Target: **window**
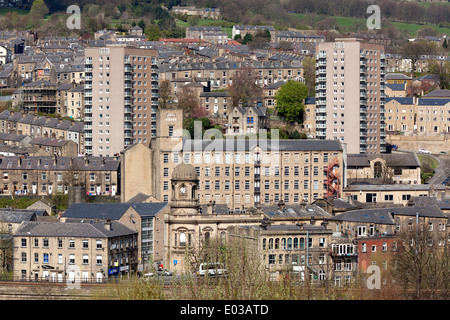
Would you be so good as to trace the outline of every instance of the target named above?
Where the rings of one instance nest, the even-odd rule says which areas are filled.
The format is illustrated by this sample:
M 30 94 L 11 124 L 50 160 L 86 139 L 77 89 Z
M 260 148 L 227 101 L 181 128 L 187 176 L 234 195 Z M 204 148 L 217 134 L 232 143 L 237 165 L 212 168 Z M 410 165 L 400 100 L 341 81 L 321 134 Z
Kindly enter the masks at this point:
M 363 237 L 367 236 L 366 235 L 366 226 L 358 226 L 357 228 L 358 236 Z
M 69 257 L 69 264 L 75 264 L 75 255 L 74 254 L 70 254 Z
M 319 238 L 319 246 L 320 248 L 324 248 L 325 246 L 325 238 Z
M 85 254 L 84 256 L 83 254 L 82 263 L 85 264 L 89 264 L 89 258 L 87 254 Z
M 82 248 L 84 249 L 88 249 L 89 248 L 89 244 L 88 240 L 83 240 L 82 244 Z
M 26 238 L 22 238 L 21 241 L 21 247 L 26 247 L 27 245 L 27 239 Z
M 49 263 L 49 254 L 48 253 L 44 253 L 43 256 L 43 263 Z
M 69 240 L 69 248 L 75 248 L 75 240 Z
M 275 254 L 269 254 L 269 264 L 275 264 L 276 256 Z

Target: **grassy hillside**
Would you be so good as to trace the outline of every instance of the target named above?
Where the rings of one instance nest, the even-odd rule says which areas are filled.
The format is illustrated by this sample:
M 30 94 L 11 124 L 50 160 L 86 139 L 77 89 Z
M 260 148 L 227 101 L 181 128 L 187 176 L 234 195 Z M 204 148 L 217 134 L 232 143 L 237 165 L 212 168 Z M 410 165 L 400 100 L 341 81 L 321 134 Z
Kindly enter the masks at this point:
M 363 31 L 362 29 L 366 30 L 366 19 L 362 18 L 354 18 L 334 16 L 330 16 L 331 17 L 336 19 L 336 22 L 340 30 L 346 32 L 357 32 L 358 30 Z M 412 38 L 417 35 L 417 31 L 424 27 L 426 25 L 398 22 L 390 22 L 400 30 L 406 30 Z M 323 17 L 313 15 L 301 14 L 297 13 L 290 13 L 299 20 L 299 24 L 306 25 L 316 22 L 329 16 Z M 445 28 L 432 25 L 431 26 L 440 33 L 450 36 L 450 28 Z
M 6 15 L 7 13 L 12 11 L 13 12 L 17 12 L 17 14 L 21 15 L 25 15 L 29 13 L 29 11 L 24 9 L 10 8 L 8 8 L 0 7 L 0 16 Z
M 201 26 L 221 26 L 223 31 L 228 34 L 228 37 L 232 38 L 232 28 L 231 24 L 227 21 L 223 20 L 203 19 L 199 19 L 196 21 L 196 25 Z M 187 22 L 180 20 L 176 20 L 176 22 L 177 26 L 186 28 L 190 26 L 189 22 Z

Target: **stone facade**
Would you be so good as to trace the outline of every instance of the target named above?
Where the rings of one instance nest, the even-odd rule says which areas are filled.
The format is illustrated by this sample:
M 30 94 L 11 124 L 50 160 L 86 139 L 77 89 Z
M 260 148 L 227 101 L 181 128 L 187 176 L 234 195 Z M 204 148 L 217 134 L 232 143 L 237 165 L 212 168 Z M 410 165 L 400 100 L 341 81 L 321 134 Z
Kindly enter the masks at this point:
M 0 167 L 2 186 L 1 194 L 30 194 L 34 195 L 67 194 L 71 185 L 83 185 L 86 189 L 86 193 L 93 195 L 106 195 L 115 196 L 118 192 L 119 181 L 118 180 L 119 160 L 111 158 L 106 159 L 90 157 L 91 158 L 75 157 L 3 157 Z
M 33 222 L 24 222 L 15 233 L 13 243 L 14 248 L 13 253 L 14 280 L 19 280 L 63 282 L 70 281 L 73 285 L 76 281 L 83 282 L 102 282 L 108 278 L 108 274 L 125 274 L 137 271 L 138 251 L 137 233 L 115 222 L 85 223 Z

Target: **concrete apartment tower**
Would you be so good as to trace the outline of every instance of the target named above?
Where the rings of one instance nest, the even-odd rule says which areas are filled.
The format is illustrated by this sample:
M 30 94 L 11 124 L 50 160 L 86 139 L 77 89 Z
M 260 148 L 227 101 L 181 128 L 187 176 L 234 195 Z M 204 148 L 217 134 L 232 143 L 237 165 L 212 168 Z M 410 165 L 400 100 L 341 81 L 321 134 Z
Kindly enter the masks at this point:
M 134 143 L 142 143 L 148 146 L 152 135 L 156 135 L 156 112 L 158 105 L 158 93 L 159 83 L 158 79 L 157 54 L 156 50 L 135 47 L 131 45 L 121 44 L 106 44 L 100 42 L 91 44 L 85 51 L 85 138 L 85 154 L 96 156 L 112 156 L 117 155 L 124 149 Z
M 346 144 L 348 153 L 378 153 L 386 151 L 385 140 L 385 129 L 384 92 L 385 86 L 384 82 L 386 59 L 383 45 L 365 43 L 355 38 L 345 38 L 330 42 L 319 43 L 317 47 L 316 64 L 316 136 L 320 139 L 337 139 Z

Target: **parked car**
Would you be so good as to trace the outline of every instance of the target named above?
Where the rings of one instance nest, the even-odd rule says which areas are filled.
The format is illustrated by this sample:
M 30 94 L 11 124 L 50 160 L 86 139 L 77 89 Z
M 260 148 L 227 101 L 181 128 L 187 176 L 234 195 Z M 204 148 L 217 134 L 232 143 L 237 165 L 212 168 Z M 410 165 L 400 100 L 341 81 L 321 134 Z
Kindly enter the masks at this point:
M 201 263 L 199 269 L 197 273 L 200 276 L 204 276 L 207 274 L 210 276 L 220 276 L 225 275 L 227 274 L 227 270 L 222 263 Z
M 430 151 L 426 149 L 419 149 L 419 151 L 417 152 L 424 154 L 431 154 L 431 151 Z
M 444 155 L 448 154 L 446 153 L 448 152 L 442 151 L 440 152 L 439 153 L 439 154 Z
M 161 270 L 157 272 L 158 276 L 171 276 L 174 274 L 171 271 L 167 270 Z

